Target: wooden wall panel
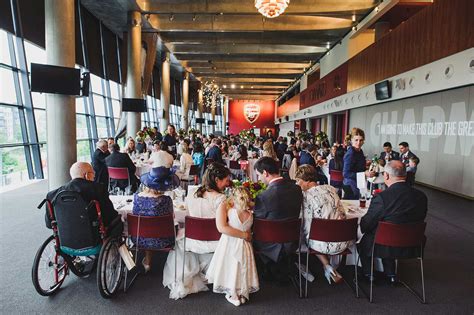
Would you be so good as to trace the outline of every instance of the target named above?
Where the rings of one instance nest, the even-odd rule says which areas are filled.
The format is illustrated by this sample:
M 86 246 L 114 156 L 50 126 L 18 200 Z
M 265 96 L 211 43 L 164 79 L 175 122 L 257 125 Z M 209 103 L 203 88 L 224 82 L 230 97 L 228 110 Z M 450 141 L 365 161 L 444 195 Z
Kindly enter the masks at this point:
M 347 92 L 352 91 L 395 75 L 421 66 L 469 48 L 474 47 L 474 18 L 470 17 L 470 13 L 474 12 L 474 0 L 437 0 L 434 4 L 422 10 L 410 19 L 400 25 L 378 41 L 348 61 L 348 83 Z

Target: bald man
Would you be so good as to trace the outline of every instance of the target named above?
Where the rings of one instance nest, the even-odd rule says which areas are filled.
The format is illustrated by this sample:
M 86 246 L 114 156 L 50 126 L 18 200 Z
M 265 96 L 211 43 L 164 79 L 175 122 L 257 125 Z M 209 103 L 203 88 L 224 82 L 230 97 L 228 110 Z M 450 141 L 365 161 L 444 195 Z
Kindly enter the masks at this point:
M 426 216 L 427 210 L 427 197 L 423 192 L 409 186 L 406 182 L 406 169 L 404 164 L 398 160 L 393 160 L 386 163 L 384 170 L 384 180 L 385 184 L 388 188 L 372 199 L 370 206 L 365 216 L 361 218 L 360 226 L 361 230 L 364 234 L 359 245 L 359 250 L 364 276 L 370 275 L 370 266 L 372 246 L 379 221 L 392 222 L 390 223 L 402 224 L 423 222 Z M 418 248 L 412 248 L 404 249 L 389 247 L 377 246 L 376 252 L 378 257 L 403 256 L 410 256 L 417 254 Z M 393 259 L 383 258 L 384 272 L 391 284 L 396 283 L 395 262 Z
M 109 195 L 106 188 L 101 184 L 93 182 L 95 173 L 91 165 L 86 162 L 76 162 L 71 166 L 70 171 L 71 181 L 60 187 L 59 188 L 48 193 L 46 198 L 51 201 L 53 201 L 57 194 L 62 191 L 71 191 L 78 192 L 82 197 L 86 203 L 88 203 L 93 200 L 99 201 L 103 222 L 106 227 L 112 224 L 114 226 L 112 234 L 115 235 L 120 235 L 122 229 L 122 225 L 118 214 L 109 198 Z M 91 208 L 89 214 L 90 220 L 95 220 L 97 216 L 95 208 Z M 49 217 L 48 211 L 46 211 L 46 226 L 51 229 L 51 220 Z

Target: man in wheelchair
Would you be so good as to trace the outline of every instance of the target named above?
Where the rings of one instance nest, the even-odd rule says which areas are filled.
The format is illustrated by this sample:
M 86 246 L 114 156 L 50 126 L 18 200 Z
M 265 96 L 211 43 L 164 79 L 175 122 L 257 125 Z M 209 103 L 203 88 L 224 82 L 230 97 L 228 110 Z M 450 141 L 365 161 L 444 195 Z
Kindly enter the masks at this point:
M 58 194 L 64 191 L 77 192 L 88 205 L 93 200 L 99 201 L 101 211 L 102 221 L 108 232 L 106 236 L 120 236 L 122 232 L 123 226 L 117 211 L 114 208 L 106 188 L 101 184 L 93 182 L 95 173 L 91 165 L 86 162 L 76 162 L 71 166 L 70 171 L 71 181 L 60 187 L 48 193 L 46 198 L 52 202 L 55 200 Z M 90 221 L 97 221 L 97 215 L 96 208 L 92 206 L 88 210 L 89 217 Z M 46 226 L 51 229 L 51 220 L 47 206 L 45 216 Z
M 46 202 L 46 226 L 53 230 L 53 235 L 49 236 L 38 250 L 33 264 L 32 278 L 35 289 L 40 295 L 49 296 L 55 293 L 59 289 L 70 270 L 79 277 L 86 277 L 90 275 L 97 265 L 97 281 L 100 294 L 107 299 L 116 293 L 121 281 L 123 268 L 123 263 L 119 253 L 119 249 L 123 242 L 122 235 L 123 224 L 119 215 L 114 209 L 106 188 L 101 184 L 93 182 L 95 172 L 89 163 L 77 162 L 70 167 L 70 173 L 72 180 L 61 187 L 48 193 L 46 198 L 40 206 Z

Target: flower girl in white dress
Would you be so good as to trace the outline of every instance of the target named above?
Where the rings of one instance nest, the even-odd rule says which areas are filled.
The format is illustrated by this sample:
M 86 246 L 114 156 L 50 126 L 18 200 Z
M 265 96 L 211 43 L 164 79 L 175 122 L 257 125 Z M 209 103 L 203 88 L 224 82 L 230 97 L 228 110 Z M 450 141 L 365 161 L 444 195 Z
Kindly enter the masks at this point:
M 247 190 L 242 187 L 237 187 L 232 190 L 231 195 L 227 203 L 222 203 L 216 215 L 216 225 L 218 229 L 222 234 L 206 275 L 209 283 L 213 283 L 213 291 L 216 293 L 225 293 L 228 301 L 236 306 L 245 303 L 249 298 L 249 294 L 259 290 L 259 284 L 257 271 L 251 241 L 251 229 L 253 222 L 253 217 L 249 208 L 251 204 L 251 199 Z

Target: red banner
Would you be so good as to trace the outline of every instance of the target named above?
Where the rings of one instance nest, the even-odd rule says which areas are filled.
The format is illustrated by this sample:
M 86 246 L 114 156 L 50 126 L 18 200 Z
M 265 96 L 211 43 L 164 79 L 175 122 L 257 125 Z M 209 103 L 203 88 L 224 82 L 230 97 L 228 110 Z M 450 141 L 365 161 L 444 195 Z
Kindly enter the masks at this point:
M 228 118 L 229 122 L 229 133 L 238 134 L 243 129 L 249 129 L 256 128 L 261 129 L 261 133 L 264 133 L 266 129 L 274 129 L 275 125 L 274 124 L 275 106 L 274 101 L 258 101 L 236 100 L 231 100 L 229 103 L 229 114 Z
M 348 66 L 347 62 L 346 62 L 328 74 L 324 77 L 316 81 L 300 93 L 300 109 L 307 108 L 311 106 L 325 101 L 344 94 L 347 92 L 347 82 Z

